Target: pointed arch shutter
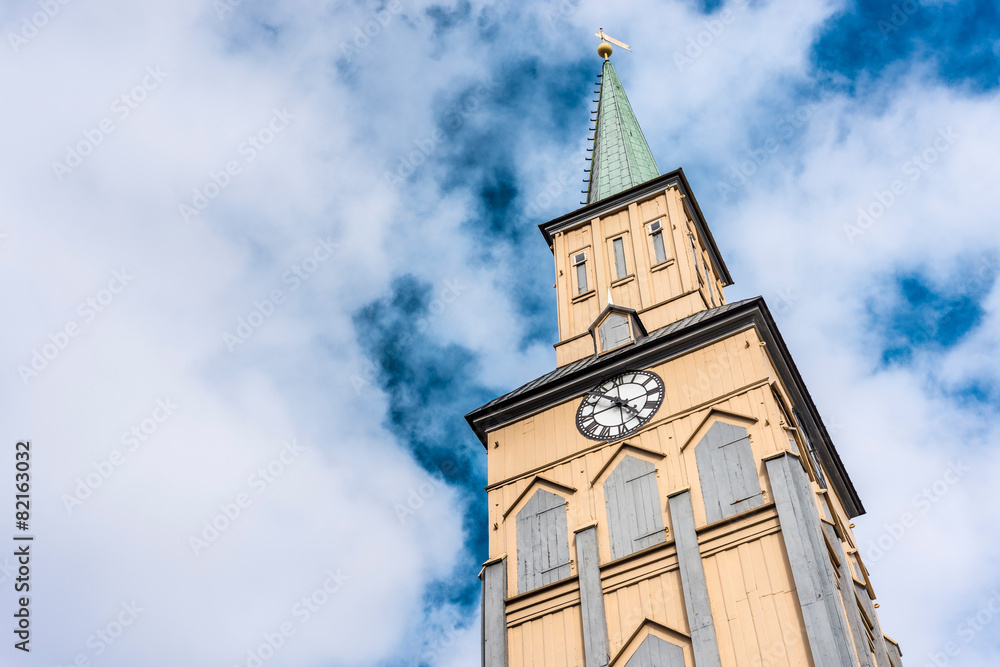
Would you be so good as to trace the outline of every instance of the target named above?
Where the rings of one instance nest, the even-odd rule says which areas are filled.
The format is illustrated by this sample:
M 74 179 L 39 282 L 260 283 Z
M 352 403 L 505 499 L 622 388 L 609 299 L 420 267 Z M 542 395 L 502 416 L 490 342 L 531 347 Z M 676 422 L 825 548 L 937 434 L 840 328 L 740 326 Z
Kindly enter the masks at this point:
M 626 455 L 604 483 L 605 501 L 608 519 L 609 540 L 611 544 L 612 558 L 620 558 L 640 550 L 666 541 L 654 464 Z
M 696 447 L 696 458 L 708 523 L 718 521 L 763 504 L 759 479 L 748 434 L 745 428 L 722 422 L 715 422 Z
M 567 577 L 571 574 L 565 499 L 543 489 L 539 489 L 518 513 L 516 519 L 518 570 L 518 592 L 523 593 Z

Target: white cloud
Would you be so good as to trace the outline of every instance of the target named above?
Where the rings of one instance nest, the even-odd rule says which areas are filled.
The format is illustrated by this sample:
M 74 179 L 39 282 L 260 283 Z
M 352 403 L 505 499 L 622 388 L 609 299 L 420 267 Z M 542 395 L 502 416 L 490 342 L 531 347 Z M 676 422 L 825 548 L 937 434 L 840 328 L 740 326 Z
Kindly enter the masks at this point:
M 476 661 L 479 624 L 453 631 L 462 620 L 446 607 L 421 627 L 424 586 L 451 572 L 464 540 L 455 493 L 440 487 L 402 524 L 394 507 L 429 478 L 382 425 L 387 401 L 377 390 L 356 391 L 351 379 L 366 369 L 350 315 L 385 292 L 393 275 L 412 271 L 440 294 L 449 279 L 469 286 L 428 325 L 443 338 L 482 353 L 485 384 L 513 386 L 552 368 L 554 355 L 545 343 L 519 349 L 524 324 L 502 268 L 476 265 L 476 239 L 463 230 L 474 204 L 465 190 L 444 190 L 434 181 L 455 137 L 446 136 L 400 190 L 388 188 L 383 174 L 432 136 L 444 105 L 518 53 L 569 61 L 599 24 L 636 49 L 614 58 L 662 170 L 685 166 L 737 280 L 729 298 L 762 293 L 772 305 L 791 294 L 778 320 L 870 511 L 857 524 L 863 545 L 913 506 L 911 498 L 958 457 L 976 466 L 872 568 L 885 630 L 911 655 L 923 656 L 950 641 L 956 620 L 980 606 L 997 552 L 988 482 L 999 472 L 995 426 L 936 390 L 937 379 L 956 387 L 972 377 L 996 381 L 996 292 L 987 302 L 983 326 L 932 366 L 880 371 L 863 308 L 895 270 L 918 268 L 940 278 L 957 261 L 998 247 L 992 177 L 996 98 L 938 86 L 922 72 L 878 84 L 879 106 L 836 94 L 811 95 L 809 44 L 839 4 L 776 2 L 740 12 L 682 72 L 672 56 L 707 27 L 686 5 L 638 3 L 614 9 L 591 2 L 553 17 L 546 7 L 530 8 L 497 25 L 502 37 L 486 44 L 467 23 L 434 37 L 422 3 L 405 2 L 345 65 L 343 48 L 378 17 L 376 6 L 240 3 L 221 21 L 208 1 L 132 4 L 105 0 L 95 5 L 68 4 L 23 49 L 3 52 L 0 86 L 13 93 L 3 112 L 0 273 L 11 289 L 2 296 L 8 323 L 1 333 L 4 438 L 30 437 L 34 444 L 37 548 L 36 659 L 66 665 L 80 652 L 95 657 L 86 640 L 134 599 L 144 611 L 101 659 L 103 664 L 235 664 L 289 617 L 297 629 L 270 664 L 374 664 L 422 646 L 437 650 L 435 665 Z M 576 206 L 586 117 L 579 118 L 580 138 L 566 144 L 527 126 L 519 139 L 516 162 L 527 201 L 552 218 Z M 948 126 L 960 137 L 854 244 L 843 228 Z M 180 407 L 70 515 L 61 501 L 166 396 Z M 187 540 L 241 492 L 253 500 L 206 551 L 195 557 Z M 780 146 L 728 201 L 715 182 L 772 136 Z M 26 387 L 15 369 L 72 321 L 82 329 Z M 230 353 L 222 337 L 276 289 L 285 299 L 245 343 Z M 186 224 L 177 209 L 232 160 L 241 169 L 201 213 Z M 308 448 L 258 495 L 248 477 L 278 455 L 288 437 Z M 291 608 L 338 570 L 351 577 L 305 625 Z M 61 182 L 51 168 L 108 117 L 115 127 Z M 136 278 L 90 321 L 76 309 L 124 268 Z M 296 288 L 282 278 L 329 236 L 341 247 Z M 251 162 L 239 145 L 267 127 L 276 108 L 295 117 Z M 148 66 L 168 73 L 124 119 L 111 106 L 146 78 Z M 23 1 L 4 7 L 4 25 L 17 27 L 36 5 Z M 781 120 L 808 102 L 808 118 L 787 137 Z M 463 122 L 488 127 L 497 112 L 485 106 L 463 116 Z M 516 40 L 519 24 L 545 41 Z

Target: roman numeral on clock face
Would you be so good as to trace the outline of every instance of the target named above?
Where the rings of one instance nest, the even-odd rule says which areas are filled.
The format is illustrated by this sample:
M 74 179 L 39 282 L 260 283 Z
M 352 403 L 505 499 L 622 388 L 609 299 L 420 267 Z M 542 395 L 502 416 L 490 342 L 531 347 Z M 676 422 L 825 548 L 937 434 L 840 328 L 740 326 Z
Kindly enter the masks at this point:
M 654 373 L 647 371 L 628 371 L 602 382 L 584 395 L 577 413 L 577 425 L 581 435 L 594 440 L 610 440 L 635 432 L 650 420 L 659 408 L 664 398 L 664 386 L 662 380 Z

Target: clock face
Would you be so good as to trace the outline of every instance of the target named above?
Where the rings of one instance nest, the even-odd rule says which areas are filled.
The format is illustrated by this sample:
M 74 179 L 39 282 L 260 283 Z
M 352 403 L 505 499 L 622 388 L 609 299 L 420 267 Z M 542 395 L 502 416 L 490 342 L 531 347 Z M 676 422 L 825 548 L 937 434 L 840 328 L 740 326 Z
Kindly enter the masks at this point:
M 585 394 L 577 413 L 577 425 L 580 432 L 588 438 L 596 440 L 610 440 L 632 433 L 650 420 L 660 407 L 664 396 L 664 386 L 662 380 L 653 373 L 645 371 L 628 371 L 606 381 Z

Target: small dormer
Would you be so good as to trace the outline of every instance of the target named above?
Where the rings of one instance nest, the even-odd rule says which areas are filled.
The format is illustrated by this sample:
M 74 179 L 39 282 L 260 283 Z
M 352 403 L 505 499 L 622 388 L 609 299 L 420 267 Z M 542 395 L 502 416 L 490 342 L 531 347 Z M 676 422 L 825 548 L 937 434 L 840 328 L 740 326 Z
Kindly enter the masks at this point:
M 594 343 L 595 352 L 597 356 L 629 345 L 646 336 L 647 332 L 641 321 L 637 312 L 633 309 L 610 303 L 588 329 Z

